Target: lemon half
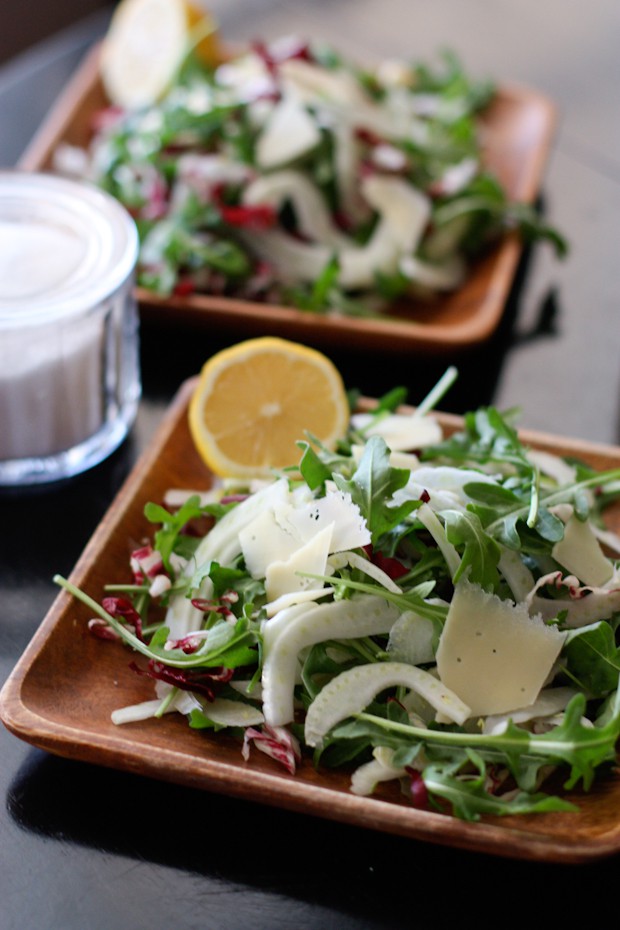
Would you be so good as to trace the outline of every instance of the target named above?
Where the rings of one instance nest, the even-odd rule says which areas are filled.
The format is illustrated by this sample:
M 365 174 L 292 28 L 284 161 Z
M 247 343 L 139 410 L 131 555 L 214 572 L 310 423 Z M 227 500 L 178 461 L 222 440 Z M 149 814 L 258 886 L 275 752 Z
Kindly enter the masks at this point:
M 264 337 L 241 342 L 214 355 L 203 366 L 189 409 L 189 427 L 198 452 L 211 471 L 221 477 L 257 477 L 270 475 L 272 469 L 298 465 L 301 453 L 296 443 L 311 434 L 331 449 L 346 433 L 350 412 L 344 384 L 335 364 L 319 351 L 277 337 Z
M 123 0 L 116 9 L 102 45 L 100 71 L 106 93 L 111 103 L 126 109 L 135 109 L 153 104 L 170 88 L 181 64 L 192 47 L 205 62 L 212 63 L 218 60 L 217 32 L 215 24 L 208 13 L 186 0 Z

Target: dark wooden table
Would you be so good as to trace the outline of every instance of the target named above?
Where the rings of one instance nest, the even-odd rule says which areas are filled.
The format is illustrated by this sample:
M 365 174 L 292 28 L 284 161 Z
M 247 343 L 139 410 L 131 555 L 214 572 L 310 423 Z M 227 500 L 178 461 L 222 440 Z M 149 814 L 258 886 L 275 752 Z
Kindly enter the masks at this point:
M 153 930 L 157 928 L 335 928 L 443 927 L 460 920 L 504 921 L 546 914 L 553 920 L 595 915 L 615 876 L 617 857 L 579 867 L 515 862 L 408 841 L 52 757 L 29 747 L 0 729 L 0 930 Z M 564 232 L 572 246 L 568 260 L 559 264 L 546 247 L 536 247 L 525 256 L 498 334 L 483 348 L 454 359 L 462 375 L 445 406 L 457 413 L 483 402 L 522 409 L 522 426 L 608 443 L 617 443 L 620 360 L 620 119 L 620 9 L 615 0 L 594 0 L 587 4 L 526 0 L 442 0 L 433 4 L 412 0 L 335 0 L 315 3 L 223 0 L 212 4 L 230 41 L 292 33 L 326 37 L 360 60 L 403 56 L 426 57 L 441 47 L 452 47 L 476 74 L 534 86 L 556 100 L 560 118 L 540 200 L 547 218 Z M 52 574 L 68 573 L 178 388 L 215 349 L 244 335 L 178 327 L 174 332 L 148 322 L 142 332 L 144 395 L 133 435 L 113 457 L 91 472 L 57 487 L 0 494 L 0 683 L 6 678 L 55 597 Z M 13 165 L 85 51 L 105 27 L 106 16 L 96 16 L 36 47 L 0 68 L 0 167 Z M 371 358 L 336 345 L 332 354 L 349 384 L 371 394 L 397 383 L 409 385 L 412 403 L 447 362 L 412 356 Z

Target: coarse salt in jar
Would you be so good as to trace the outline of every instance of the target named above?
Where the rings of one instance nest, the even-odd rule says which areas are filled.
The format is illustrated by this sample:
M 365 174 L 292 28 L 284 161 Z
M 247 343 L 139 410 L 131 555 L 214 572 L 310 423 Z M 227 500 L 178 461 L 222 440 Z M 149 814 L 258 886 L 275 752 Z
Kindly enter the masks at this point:
M 50 175 L 0 170 L 0 486 L 36 484 L 73 476 L 102 461 L 124 440 L 135 418 L 140 394 L 138 319 L 132 288 L 138 249 L 137 227 L 125 209 L 110 196 L 93 186 Z

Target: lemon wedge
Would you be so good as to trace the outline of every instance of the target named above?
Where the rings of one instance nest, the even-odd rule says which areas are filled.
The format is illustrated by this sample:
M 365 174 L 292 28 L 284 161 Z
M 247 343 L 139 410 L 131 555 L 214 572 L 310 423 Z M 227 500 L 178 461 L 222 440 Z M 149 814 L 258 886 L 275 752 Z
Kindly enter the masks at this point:
M 301 453 L 296 443 L 310 433 L 331 449 L 345 433 L 349 417 L 349 405 L 341 376 L 332 362 L 320 352 L 303 345 L 274 337 L 262 337 L 238 343 L 213 355 L 203 367 L 189 406 L 189 426 L 197 451 L 211 471 L 220 477 L 264 477 L 272 474 L 272 470 L 298 464 Z
M 208 13 L 185 0 L 123 0 L 116 9 L 102 45 L 100 71 L 103 84 L 110 102 L 125 109 L 135 109 L 153 104 L 169 89 L 181 64 L 191 48 L 206 63 L 213 63 L 219 59 L 216 25 Z

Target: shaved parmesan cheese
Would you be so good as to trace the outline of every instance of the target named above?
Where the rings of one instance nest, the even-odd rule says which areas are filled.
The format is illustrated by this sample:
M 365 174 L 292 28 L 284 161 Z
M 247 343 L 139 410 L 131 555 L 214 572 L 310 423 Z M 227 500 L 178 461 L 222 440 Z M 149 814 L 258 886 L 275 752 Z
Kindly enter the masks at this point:
M 254 579 L 271 575 L 271 582 L 268 581 L 268 598 L 273 599 L 294 589 L 307 587 L 308 578 L 301 585 L 298 577 L 291 586 L 292 575 L 298 571 L 316 574 L 325 574 L 325 563 L 318 554 L 327 539 L 328 553 L 365 546 L 371 542 L 371 535 L 357 505 L 352 502 L 351 495 L 336 489 L 328 492 L 324 497 L 305 501 L 279 495 L 268 501 L 265 509 L 254 517 L 249 524 L 239 531 L 239 540 L 247 568 Z M 290 563 L 291 569 L 287 574 L 288 582 L 282 575 L 279 583 L 275 577 L 284 570 L 283 563 Z M 304 551 L 308 555 L 304 564 Z M 322 542 L 314 542 L 318 536 Z
M 303 105 L 292 95 L 286 95 L 273 110 L 256 144 L 256 158 L 258 166 L 264 169 L 270 169 L 291 162 L 315 148 L 321 140 L 321 135 L 315 120 L 309 114 Z
M 350 494 L 339 490 L 328 490 L 325 496 L 307 503 L 304 507 L 290 510 L 287 516 L 287 522 L 299 535 L 304 541 L 309 539 L 328 524 L 333 524 L 333 532 L 330 553 L 362 547 L 371 543 L 371 535 L 357 505 L 353 502 Z
M 277 520 L 271 508 L 260 513 L 244 528 L 239 532 L 239 540 L 246 567 L 253 578 L 260 578 L 265 577 L 269 565 L 273 562 L 280 562 L 289 558 L 301 544 L 299 538 L 293 535 L 290 530 L 283 528 Z
M 291 592 L 323 588 L 323 582 L 305 575 L 325 575 L 327 571 L 327 560 L 333 533 L 333 524 L 330 524 L 295 551 L 286 561 L 279 560 L 273 561 L 267 566 L 265 580 L 265 588 L 267 596 L 271 601 Z
M 600 587 L 610 580 L 614 571 L 612 563 L 603 553 L 589 522 L 580 520 L 573 514 L 566 523 L 563 538 L 553 546 L 552 555 L 555 560 L 572 574 L 579 578 L 584 584 L 596 587 Z
M 390 451 L 389 462 L 392 467 L 407 469 L 411 471 L 420 467 L 420 460 L 414 453 L 398 451 Z M 351 448 L 352 457 L 357 464 L 361 461 L 365 446 L 353 444 Z
M 405 451 L 420 448 L 440 442 L 443 438 L 441 428 L 438 423 L 433 417 L 425 415 L 395 413 L 373 421 L 373 415 L 369 413 L 359 413 L 352 416 L 351 421 L 354 428 L 363 431 L 366 437 L 377 435 L 383 438 L 388 446 L 393 451 Z
M 437 650 L 437 665 L 440 679 L 471 707 L 472 715 L 500 714 L 528 705 L 535 701 L 564 643 L 565 635 L 552 626 L 546 626 L 540 617 L 530 617 L 525 604 L 512 604 L 484 591 L 480 586 L 461 581 L 456 587 Z
M 576 471 L 575 467 L 556 455 L 542 450 L 528 449 L 528 458 L 545 474 L 552 478 L 560 485 L 567 484 L 573 484 L 576 480 Z
M 381 691 L 396 686 L 403 686 L 419 693 L 444 717 L 461 725 L 470 715 L 470 708 L 440 680 L 425 671 L 405 663 L 381 662 L 351 668 L 343 672 L 330 681 L 319 693 L 308 709 L 305 722 L 305 742 L 312 747 L 320 746 L 328 732 L 341 721 L 364 710 Z

